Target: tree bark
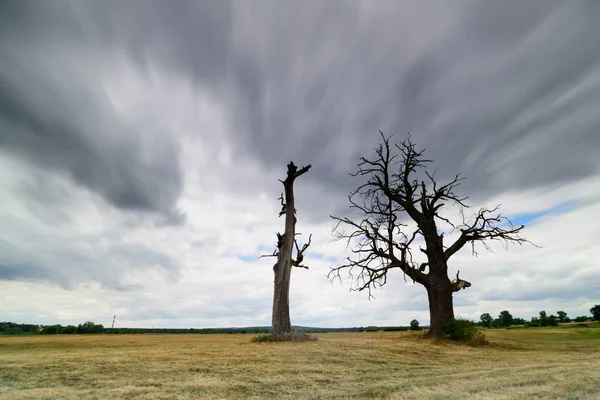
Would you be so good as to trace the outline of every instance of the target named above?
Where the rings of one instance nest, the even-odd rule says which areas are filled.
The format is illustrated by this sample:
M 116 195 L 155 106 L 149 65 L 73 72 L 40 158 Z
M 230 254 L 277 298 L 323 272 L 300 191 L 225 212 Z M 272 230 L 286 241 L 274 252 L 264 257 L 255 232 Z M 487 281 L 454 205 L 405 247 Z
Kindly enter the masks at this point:
M 278 334 L 287 333 L 292 331 L 289 309 L 289 292 L 291 277 L 291 262 L 289 266 L 283 265 L 278 266 L 279 262 L 274 268 L 275 276 L 274 294 L 272 316 L 272 333 Z
M 451 281 L 445 276 L 430 276 L 430 283 L 426 287 L 428 294 L 430 314 L 430 329 L 428 334 L 432 336 L 440 336 L 442 332 L 442 327 L 445 323 L 454 318 L 453 305 L 453 291 Z

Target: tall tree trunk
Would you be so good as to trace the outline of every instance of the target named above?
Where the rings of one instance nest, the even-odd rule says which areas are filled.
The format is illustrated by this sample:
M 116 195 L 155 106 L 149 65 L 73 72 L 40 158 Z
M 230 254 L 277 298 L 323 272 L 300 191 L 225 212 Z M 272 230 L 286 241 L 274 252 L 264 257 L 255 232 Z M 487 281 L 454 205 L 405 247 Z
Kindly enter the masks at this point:
M 426 252 L 430 270 L 429 278 L 426 287 L 428 293 L 430 313 L 430 326 L 429 335 L 436 336 L 440 336 L 442 332 L 442 327 L 445 323 L 454 318 L 453 305 L 453 285 L 447 275 L 448 271 L 447 261 L 444 254 L 443 236 L 438 235 L 436 225 L 432 214 L 428 222 L 422 224 L 422 228 L 427 248 Z
M 295 179 L 310 169 L 310 165 L 299 170 L 291 161 L 288 165 L 287 178 L 283 181 L 285 197 L 282 201 L 282 213 L 285 213 L 285 230 L 280 243 L 277 262 L 274 266 L 274 291 L 272 315 L 272 332 L 276 334 L 287 333 L 292 331 L 289 308 L 289 295 L 291 276 L 291 270 L 294 265 L 301 266 L 302 252 L 306 249 L 307 245 L 300 250 L 296 260 L 292 260 L 293 248 L 295 244 L 295 228 L 296 222 L 293 185 Z
M 279 251 L 278 260 L 274 267 L 275 280 L 274 283 L 274 292 L 272 316 L 272 332 L 278 334 L 291 332 L 292 328 L 291 325 L 289 309 L 289 293 L 291 277 L 292 261 L 292 254 L 294 242 L 296 221 L 294 205 L 293 180 L 284 180 L 285 196 L 285 228 L 282 246 Z
M 446 276 L 431 276 L 430 280 L 430 284 L 426 286 L 429 300 L 430 318 L 430 326 L 429 335 L 434 336 L 441 336 L 442 327 L 445 323 L 454 318 L 453 305 L 453 293 L 452 284 Z

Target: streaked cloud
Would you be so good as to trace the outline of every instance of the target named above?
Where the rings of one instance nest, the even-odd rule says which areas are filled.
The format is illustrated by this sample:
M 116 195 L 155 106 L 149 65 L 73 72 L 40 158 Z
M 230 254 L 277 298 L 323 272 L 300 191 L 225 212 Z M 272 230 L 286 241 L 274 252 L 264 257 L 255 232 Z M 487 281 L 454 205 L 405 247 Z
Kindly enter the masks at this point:
M 409 132 L 435 162 L 441 179 L 462 171 L 467 178 L 461 189 L 473 206 L 501 203 L 504 214 L 528 226 L 524 235 L 543 248 L 523 247 L 471 256 L 467 250 L 456 255 L 451 266 L 474 285 L 456 295 L 457 312 L 476 319 L 480 313 L 514 309 L 514 316 L 534 316 L 538 307 L 582 313 L 596 300 L 598 283 L 593 263 L 597 249 L 600 178 L 600 114 L 600 54 L 598 48 L 600 5 L 592 1 L 494 2 L 393 1 L 297 2 L 251 1 L 74 1 L 40 2 L 8 0 L 0 5 L 0 296 L 1 318 L 30 322 L 79 322 L 89 318 L 107 324 L 115 312 L 129 326 L 210 326 L 267 324 L 270 318 L 272 259 L 256 257 L 271 252 L 284 221 L 277 218 L 281 178 L 289 161 L 314 166 L 297 184 L 298 229 L 314 238 L 307 261 L 312 269 L 294 271 L 291 300 L 293 324 L 332 326 L 407 323 L 412 319 L 428 320 L 427 303 L 423 288 L 406 284 L 399 273 L 369 302 L 365 293 L 348 293 L 348 284 L 330 283 L 325 277 L 328 267 L 348 254 L 342 242 L 332 242 L 330 215 L 347 211 L 346 194 L 359 182 L 348 176 L 360 156 L 370 154 L 379 137 L 378 129 L 401 138 Z

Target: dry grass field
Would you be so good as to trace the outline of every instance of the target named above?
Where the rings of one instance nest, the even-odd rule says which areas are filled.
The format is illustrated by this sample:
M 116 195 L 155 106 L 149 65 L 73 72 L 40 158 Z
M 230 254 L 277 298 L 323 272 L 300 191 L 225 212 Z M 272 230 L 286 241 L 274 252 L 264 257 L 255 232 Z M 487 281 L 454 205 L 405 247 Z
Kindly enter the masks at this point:
M 555 328 L 551 329 L 490 330 L 487 334 L 492 346 L 477 348 L 445 343 L 434 344 L 408 332 L 346 333 L 319 334 L 319 341 L 300 343 L 250 343 L 251 335 L 77 335 L 0 337 L 0 399 L 9 399 L 276 399 L 600 399 L 600 328 Z

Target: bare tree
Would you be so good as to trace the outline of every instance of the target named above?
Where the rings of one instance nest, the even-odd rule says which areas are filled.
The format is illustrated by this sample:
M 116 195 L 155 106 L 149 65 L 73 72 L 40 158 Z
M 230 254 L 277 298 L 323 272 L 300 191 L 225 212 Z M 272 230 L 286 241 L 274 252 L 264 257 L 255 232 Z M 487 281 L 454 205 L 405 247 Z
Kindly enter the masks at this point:
M 308 242 L 301 247 L 299 247 L 296 237 L 295 227 L 297 222 L 296 215 L 293 186 L 295 179 L 305 173 L 311 168 L 310 164 L 299 169 L 292 161 L 287 166 L 287 176 L 285 180 L 281 181 L 284 186 L 284 192 L 279 199 L 282 206 L 279 216 L 285 215 L 285 227 L 284 234 L 277 233 L 277 242 L 276 249 L 272 254 L 261 257 L 276 257 L 277 261 L 273 268 L 275 277 L 274 282 L 274 291 L 272 317 L 272 332 L 276 334 L 289 333 L 292 329 L 289 311 L 289 292 L 292 267 L 296 267 L 308 269 L 308 266 L 303 265 L 304 251 L 310 246 L 312 235 L 309 238 Z M 296 251 L 296 259 L 293 258 L 294 248 Z
M 465 218 L 466 198 L 456 194 L 455 190 L 463 179 L 459 174 L 443 185 L 438 183 L 434 173 L 429 173 L 426 167 L 431 161 L 424 158 L 424 150 L 417 150 L 410 137 L 397 144 L 390 145 L 390 137 L 385 137 L 381 131 L 382 142 L 376 149 L 376 157 L 372 160 L 361 157 L 357 172 L 351 175 L 368 179 L 349 195 L 350 207 L 360 215 L 355 218 L 331 216 L 336 222 L 334 233 L 338 239 L 344 239 L 352 248 L 353 256 L 329 272 L 329 279 L 342 278 L 342 271 L 347 272 L 354 285 L 353 290 L 368 290 L 370 298 L 372 288 L 384 286 L 388 272 L 398 268 L 415 283 L 423 285 L 428 293 L 430 313 L 430 334 L 440 335 L 443 324 L 454 318 L 453 303 L 453 293 L 470 287 L 471 283 L 460 278 L 458 271 L 455 279 L 451 280 L 448 275 L 448 259 L 469 243 L 475 256 L 475 243 L 481 243 L 488 249 L 486 241 L 497 240 L 506 245 L 511 242 L 521 244 L 528 241 L 518 235 L 524 226 L 514 227 L 510 221 L 498 213 L 499 206 L 492 209 L 480 208 L 469 222 Z M 441 213 L 447 203 L 459 207 L 462 223 L 456 224 Z M 461 233 L 448 247 L 444 242 L 444 233 L 437 228 L 439 223 Z M 419 247 L 426 261 L 418 264 L 413 257 L 413 252 L 419 239 L 424 240 L 425 248 Z M 414 230 L 407 232 L 409 219 L 417 224 Z

